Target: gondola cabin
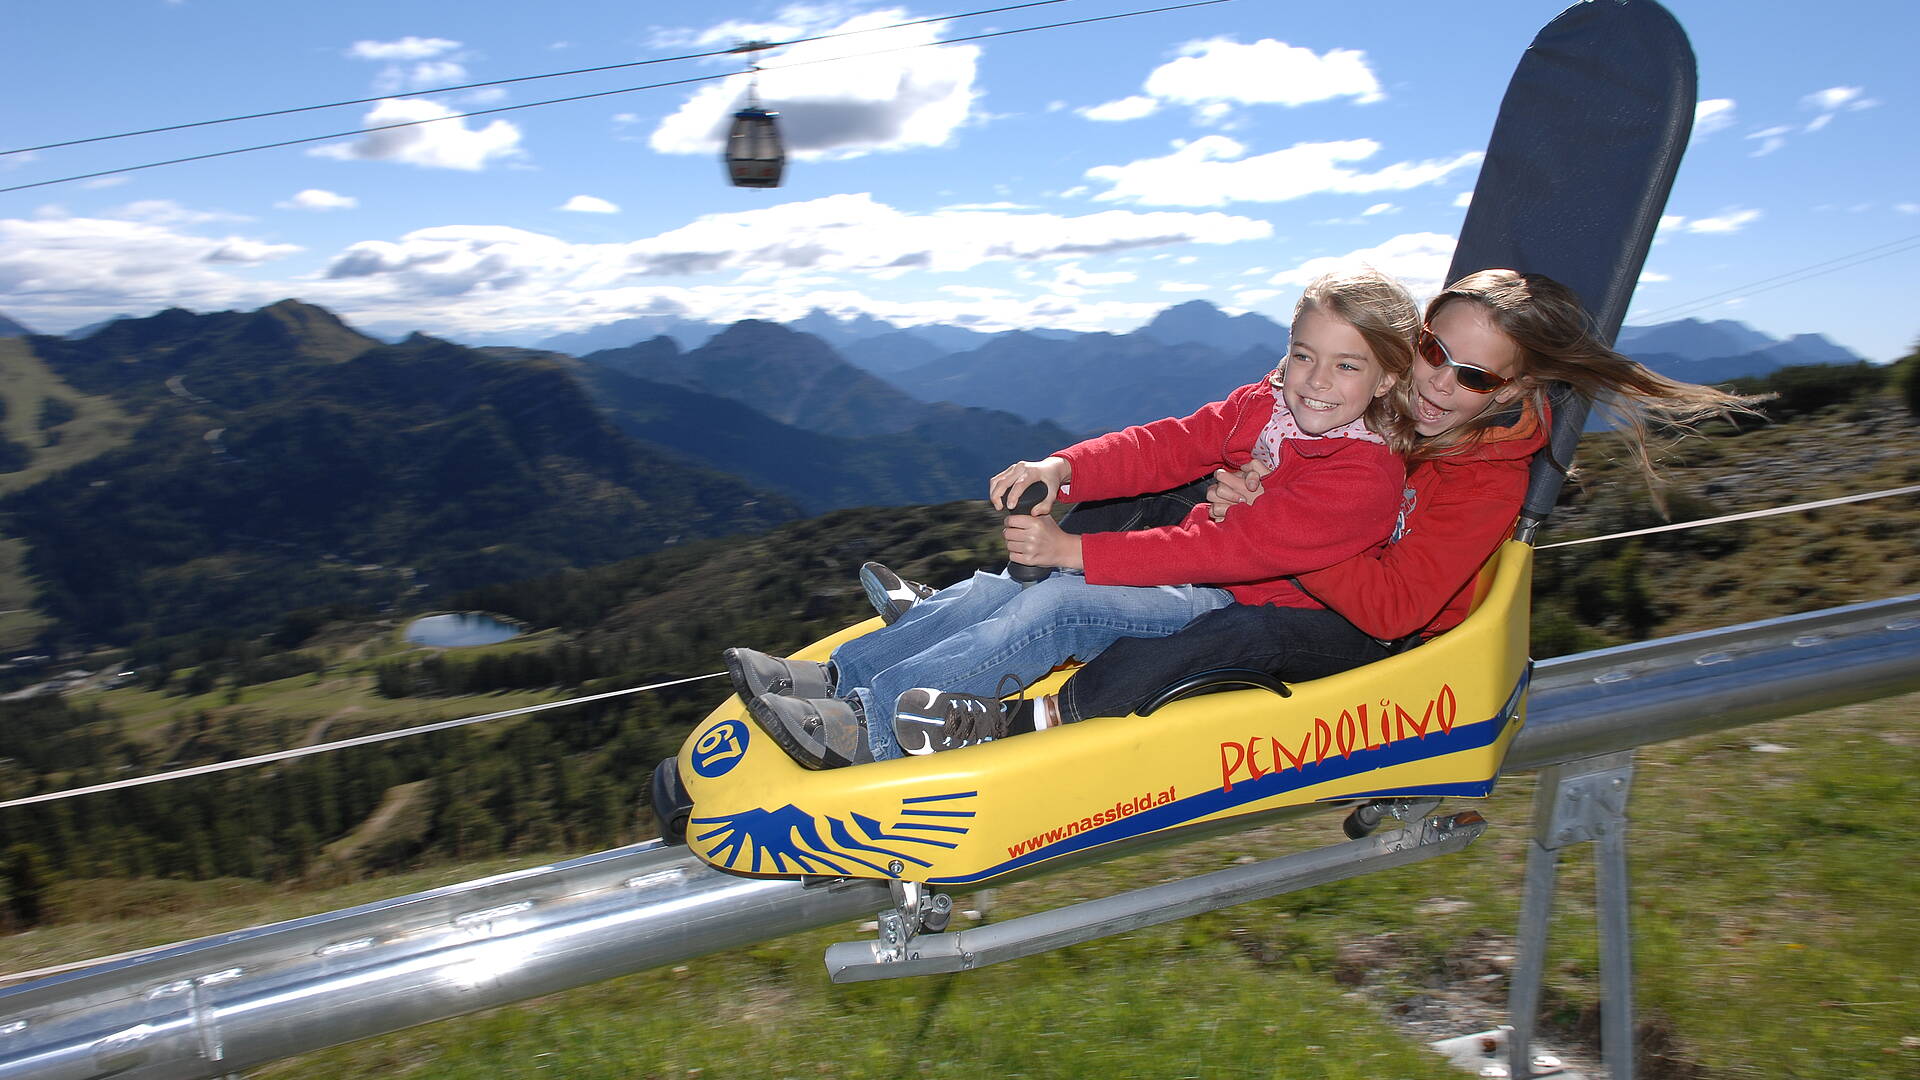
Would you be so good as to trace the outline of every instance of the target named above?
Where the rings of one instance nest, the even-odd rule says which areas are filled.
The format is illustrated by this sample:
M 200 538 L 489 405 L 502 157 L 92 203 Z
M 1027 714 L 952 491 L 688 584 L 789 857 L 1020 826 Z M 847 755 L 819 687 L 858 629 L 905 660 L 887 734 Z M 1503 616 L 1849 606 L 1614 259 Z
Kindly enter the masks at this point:
M 779 114 L 751 104 L 734 114 L 723 155 L 729 178 L 734 186 L 754 188 L 771 188 L 779 186 L 783 174 L 785 157 L 783 142 L 775 119 Z

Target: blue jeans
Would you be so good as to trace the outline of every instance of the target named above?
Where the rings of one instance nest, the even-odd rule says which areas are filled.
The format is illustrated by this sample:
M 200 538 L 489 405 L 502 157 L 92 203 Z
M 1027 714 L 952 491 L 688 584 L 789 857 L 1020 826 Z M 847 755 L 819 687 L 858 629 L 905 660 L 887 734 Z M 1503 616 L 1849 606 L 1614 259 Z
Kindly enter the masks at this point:
M 920 602 L 894 624 L 839 646 L 832 655 L 839 697 L 859 700 L 876 761 L 903 756 L 891 730 L 897 698 L 908 689 L 924 687 L 988 697 L 997 696 L 1001 680 L 1011 674 L 1024 688 L 1067 659 L 1091 660 L 1118 639 L 1166 637 L 1204 614 L 1234 602 L 1225 590 L 1203 586 L 1138 587 L 1089 585 L 1081 574 L 1058 571 L 1026 589 L 1003 574 L 981 572 Z

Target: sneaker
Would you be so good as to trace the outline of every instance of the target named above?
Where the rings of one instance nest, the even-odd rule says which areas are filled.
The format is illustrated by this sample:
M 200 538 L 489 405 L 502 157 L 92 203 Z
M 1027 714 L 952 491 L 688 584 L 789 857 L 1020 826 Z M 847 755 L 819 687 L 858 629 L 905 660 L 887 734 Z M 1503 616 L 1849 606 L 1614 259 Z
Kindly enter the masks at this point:
M 1007 737 L 1012 718 L 1002 701 L 965 694 L 945 692 L 929 688 L 915 688 L 902 693 L 897 701 L 893 728 L 896 739 L 907 754 L 917 756 L 963 747 Z
M 749 699 L 747 706 L 752 719 L 796 761 L 809 769 L 828 769 L 874 761 L 865 724 L 857 709 L 849 702 L 833 698 L 805 699 L 777 694 L 766 694 Z
M 805 698 L 829 698 L 834 692 L 833 681 L 826 664 L 812 661 L 782 659 L 754 650 L 742 648 L 728 648 L 724 654 L 725 664 L 734 689 L 743 702 L 768 694 L 777 694 Z
M 870 561 L 863 564 L 859 573 L 859 580 L 871 604 L 887 625 L 892 624 L 920 601 L 932 596 L 937 590 L 930 586 L 904 579 L 879 562 Z

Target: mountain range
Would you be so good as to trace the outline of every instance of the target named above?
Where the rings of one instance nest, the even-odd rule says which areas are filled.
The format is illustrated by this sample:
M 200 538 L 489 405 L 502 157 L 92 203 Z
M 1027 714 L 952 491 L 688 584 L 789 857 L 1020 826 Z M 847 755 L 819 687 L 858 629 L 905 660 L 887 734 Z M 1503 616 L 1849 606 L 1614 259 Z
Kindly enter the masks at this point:
M 128 641 L 206 629 L 257 630 L 291 609 L 336 604 L 418 603 L 475 585 L 606 562 L 696 538 L 738 534 L 841 506 L 942 502 L 978 494 L 983 478 L 1015 458 L 1039 456 L 1072 440 L 1065 430 L 993 411 L 919 401 L 839 360 L 819 339 L 768 323 L 741 323 L 689 354 L 665 337 L 624 357 L 630 370 L 537 350 L 461 345 L 418 334 L 391 345 L 361 334 L 323 309 L 288 299 L 255 312 L 199 314 L 173 308 L 148 318 L 114 320 L 88 338 L 25 337 L 34 359 L 84 402 L 103 398 L 136 422 L 130 434 L 71 468 L 0 499 L 0 533 L 25 542 L 42 609 L 84 640 Z M 41 404 L 22 379 L 0 401 L 26 410 Z M 11 472 L 31 463 L 30 452 L 0 465 Z
M 791 325 L 751 320 L 697 334 L 690 324 L 580 356 L 536 348 L 464 345 L 418 334 L 391 344 L 361 333 L 323 309 L 289 299 L 254 312 L 194 313 L 180 309 L 110 320 L 83 338 L 14 334 L 72 393 L 111 401 L 134 425 L 82 462 L 0 499 L 0 533 L 24 541 L 44 610 L 82 639 L 122 641 L 208 629 L 244 630 L 306 605 L 418 603 L 449 590 L 620 558 L 693 539 L 735 534 L 842 507 L 936 503 L 978 496 L 984 478 L 1014 459 L 1039 457 L 1084 435 L 1190 409 L 1268 371 L 1285 355 L 1286 329 L 1256 314 L 1231 316 L 1200 300 L 1176 306 L 1129 334 L 1022 331 L 990 335 L 954 327 L 909 327 L 815 312 Z M 1622 331 L 1622 348 L 1676 378 L 1714 382 L 1799 364 L 1860 360 L 1817 334 L 1777 341 L 1737 323 L 1685 321 Z M 44 402 L 30 380 L 0 380 L 0 402 L 31 416 Z M 0 460 L 0 472 L 24 469 L 55 433 Z
M 1051 421 L 1071 431 L 1101 431 L 1183 410 L 1219 397 L 1271 368 L 1285 352 L 1288 329 L 1257 313 L 1230 315 L 1204 300 L 1193 300 L 1166 309 L 1138 329 L 1124 334 L 1025 329 L 994 334 L 935 324 L 904 327 L 863 314 L 839 317 L 818 309 L 784 326 L 818 340 L 847 364 L 886 381 L 916 399 L 1003 410 L 1034 421 Z M 1644 327 L 1623 327 L 1616 344 L 1622 352 L 1673 378 L 1712 384 L 1798 365 L 1861 363 L 1865 359 L 1818 334 L 1799 334 L 1783 342 L 1737 322 L 1686 319 Z M 608 341 L 628 326 L 666 327 L 647 337 L 576 355 L 631 371 L 636 364 L 673 362 L 653 357 L 665 335 L 678 350 L 694 350 L 728 332 L 723 328 L 652 316 L 546 340 L 541 347 L 558 350 L 568 340 Z

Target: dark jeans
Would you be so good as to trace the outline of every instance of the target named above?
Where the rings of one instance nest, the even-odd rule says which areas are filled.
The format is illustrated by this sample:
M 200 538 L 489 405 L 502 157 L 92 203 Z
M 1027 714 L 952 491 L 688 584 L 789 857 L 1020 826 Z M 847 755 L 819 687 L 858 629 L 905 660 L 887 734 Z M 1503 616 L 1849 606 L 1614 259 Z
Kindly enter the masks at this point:
M 1062 530 L 1075 535 L 1148 529 L 1181 524 L 1194 506 L 1205 503 L 1207 491 L 1213 481 L 1208 475 L 1176 489 L 1150 495 L 1103 500 L 1074 504 L 1060 522 Z
M 1222 666 L 1253 668 L 1289 682 L 1319 678 L 1379 660 L 1397 651 L 1374 640 L 1329 609 L 1236 605 L 1204 614 L 1171 637 L 1123 638 L 1101 652 L 1067 681 L 1058 700 L 1065 721 L 1132 714 L 1152 700 L 1163 689 L 1186 676 Z M 1078 504 L 1062 520 L 1062 530 L 1077 534 L 1133 530 L 1180 524 L 1194 505 L 1204 502 L 1211 477 L 1204 477 L 1184 487 L 1153 495 Z
M 1171 636 L 1156 638 L 1123 638 L 1108 647 L 1068 679 L 1059 696 L 1062 720 L 1073 722 L 1095 717 L 1128 715 L 1147 705 L 1162 689 L 1187 676 L 1218 667 L 1249 667 L 1291 682 L 1320 678 L 1382 659 L 1398 651 L 1373 639 L 1331 609 L 1233 605 L 1204 614 Z

